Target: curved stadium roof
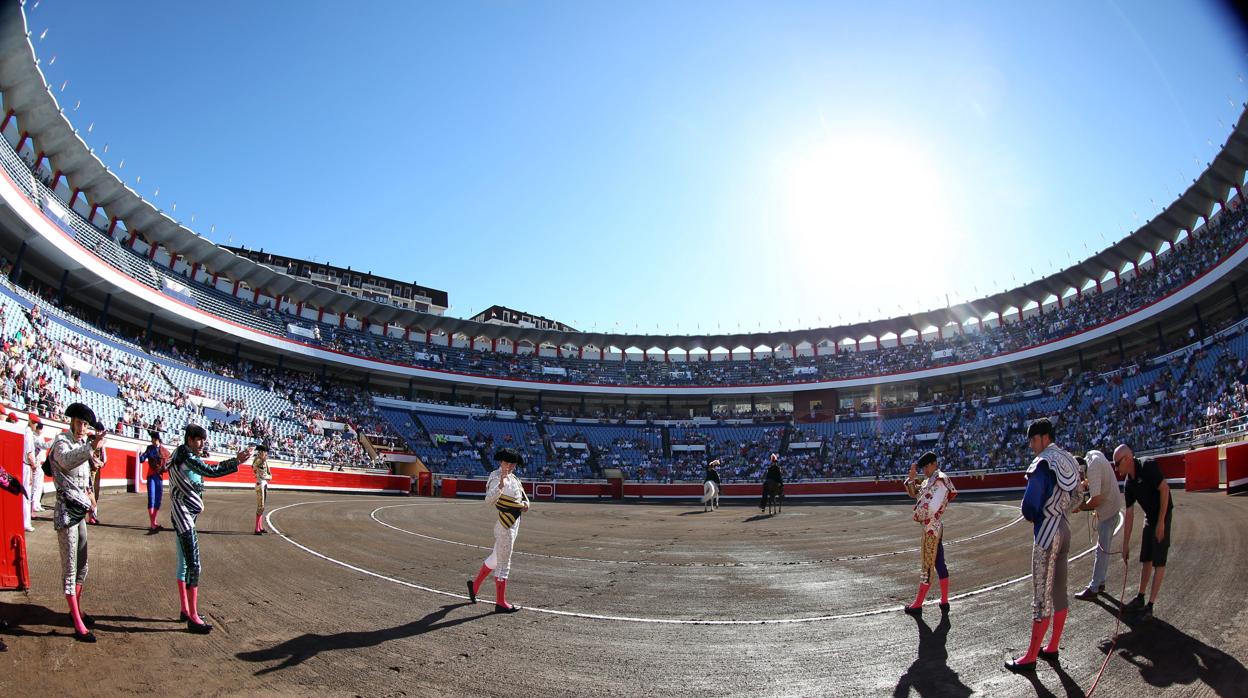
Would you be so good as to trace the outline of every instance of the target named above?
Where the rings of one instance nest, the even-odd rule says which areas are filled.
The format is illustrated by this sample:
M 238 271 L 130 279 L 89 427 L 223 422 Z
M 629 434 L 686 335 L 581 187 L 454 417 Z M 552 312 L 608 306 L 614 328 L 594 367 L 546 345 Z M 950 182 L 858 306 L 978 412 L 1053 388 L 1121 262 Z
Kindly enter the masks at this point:
M 408 310 L 346 295 L 279 272 L 228 251 L 169 216 L 131 189 L 95 155 L 66 117 L 39 67 L 20 1 L 4 0 L 0 9 L 0 90 L 5 94 L 5 107 L 77 191 L 131 231 L 139 231 L 146 239 L 228 278 L 305 305 L 416 330 L 541 344 L 673 350 L 708 350 L 717 348 L 794 346 L 896 335 L 987 317 L 1081 289 L 1173 242 L 1224 205 L 1232 191 L 1239 192 L 1248 169 L 1248 111 L 1243 112 L 1218 155 L 1182 195 L 1140 228 L 1096 254 L 1054 274 L 1001 293 L 946 308 L 848 325 L 789 331 L 702 335 L 621 334 L 542 330 L 493 325 Z

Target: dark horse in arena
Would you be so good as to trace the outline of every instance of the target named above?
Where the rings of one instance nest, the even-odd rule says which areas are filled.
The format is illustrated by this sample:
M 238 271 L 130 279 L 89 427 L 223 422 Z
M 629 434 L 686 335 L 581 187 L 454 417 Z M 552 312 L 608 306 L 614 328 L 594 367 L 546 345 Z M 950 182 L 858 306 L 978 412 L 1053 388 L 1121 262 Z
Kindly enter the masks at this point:
M 767 511 L 770 516 L 781 512 L 783 500 L 783 483 L 779 481 L 770 479 L 765 481 L 763 485 Z

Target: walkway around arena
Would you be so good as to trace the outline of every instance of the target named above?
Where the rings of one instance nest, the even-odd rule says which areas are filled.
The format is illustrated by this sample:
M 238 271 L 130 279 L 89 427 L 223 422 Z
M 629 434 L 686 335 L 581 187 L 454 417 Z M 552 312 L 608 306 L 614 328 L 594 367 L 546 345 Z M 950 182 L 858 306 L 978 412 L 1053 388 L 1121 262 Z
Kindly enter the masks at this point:
M 1116 601 L 1073 602 L 1059 667 L 1041 662 L 1035 680 L 1006 673 L 1000 664 L 1025 646 L 1030 618 L 1029 556 L 1030 525 L 1017 520 L 1017 501 L 958 499 L 945 520 L 954 599 L 947 623 L 932 604 L 917 623 L 898 609 L 912 597 L 917 579 L 917 529 L 904 502 L 792 505 L 773 518 L 741 505 L 703 514 L 701 506 L 538 502 L 522 520 L 508 599 L 533 608 L 513 616 L 492 615 L 491 604 L 466 605 L 463 584 L 487 553 L 493 516 L 480 502 L 273 492 L 270 525 L 282 534 L 250 535 L 254 499 L 249 492 L 209 491 L 201 521 L 204 568 L 201 608 L 217 629 L 208 637 L 189 635 L 177 621 L 173 533 L 145 536 L 145 506 L 138 495 L 110 494 L 101 502 L 105 525 L 91 528 L 91 569 L 83 606 L 97 618 L 98 645 L 72 641 L 63 596 L 58 592 L 56 540 L 46 511 L 28 538 L 34 590 L 0 593 L 0 617 L 18 622 L 3 637 L 10 649 L 0 656 L 0 694 L 23 688 L 44 694 L 453 695 L 1082 695 L 1101 666 L 1114 625 Z M 1241 582 L 1248 559 L 1248 498 L 1177 491 L 1172 562 L 1153 622 L 1126 623 L 1096 696 L 1138 696 L 1169 689 L 1185 695 L 1243 695 L 1248 682 L 1248 606 Z M 1073 519 L 1072 557 L 1089 549 L 1089 526 L 1081 514 Z M 1071 594 L 1090 576 L 1091 554 L 1071 563 Z M 1109 578 L 1115 597 L 1123 582 L 1122 563 L 1115 557 Z M 1131 564 L 1129 595 L 1138 582 L 1138 564 Z

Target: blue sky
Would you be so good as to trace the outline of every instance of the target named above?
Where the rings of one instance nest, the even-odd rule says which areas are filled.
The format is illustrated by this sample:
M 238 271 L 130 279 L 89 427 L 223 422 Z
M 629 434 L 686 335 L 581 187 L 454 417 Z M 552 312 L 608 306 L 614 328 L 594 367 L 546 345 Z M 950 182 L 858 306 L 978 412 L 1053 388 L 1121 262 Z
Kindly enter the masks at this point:
M 985 295 L 1054 271 L 1138 227 L 1191 183 L 1223 143 L 1247 98 L 1248 44 L 1222 5 L 1200 3 L 808 3 L 236 2 L 196 3 L 27 0 L 37 54 L 64 107 L 98 154 L 141 194 L 213 240 L 328 261 L 447 290 L 457 317 L 499 302 L 586 329 L 685 333 L 806 327 L 885 317 Z

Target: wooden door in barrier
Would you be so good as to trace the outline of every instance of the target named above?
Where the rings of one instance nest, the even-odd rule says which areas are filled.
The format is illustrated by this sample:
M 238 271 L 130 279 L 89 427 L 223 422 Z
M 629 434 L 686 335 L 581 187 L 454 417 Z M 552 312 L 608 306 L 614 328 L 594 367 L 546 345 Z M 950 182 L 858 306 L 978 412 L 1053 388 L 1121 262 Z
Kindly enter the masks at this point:
M 1218 447 L 1213 447 L 1184 453 L 1185 489 L 1189 491 L 1200 491 L 1215 490 L 1219 488 L 1219 468 Z
M 1227 493 L 1232 494 L 1248 490 L 1248 443 L 1227 447 L 1225 453 Z
M 19 496 L 0 490 L 0 541 L 2 545 L 0 552 L 0 589 L 19 589 L 26 587 L 28 576 L 25 547 L 25 533 L 22 515 L 23 499 Z M 28 486 L 22 465 L 23 434 L 7 431 L 0 431 L 0 462 L 11 477 L 21 481 L 24 487 Z

